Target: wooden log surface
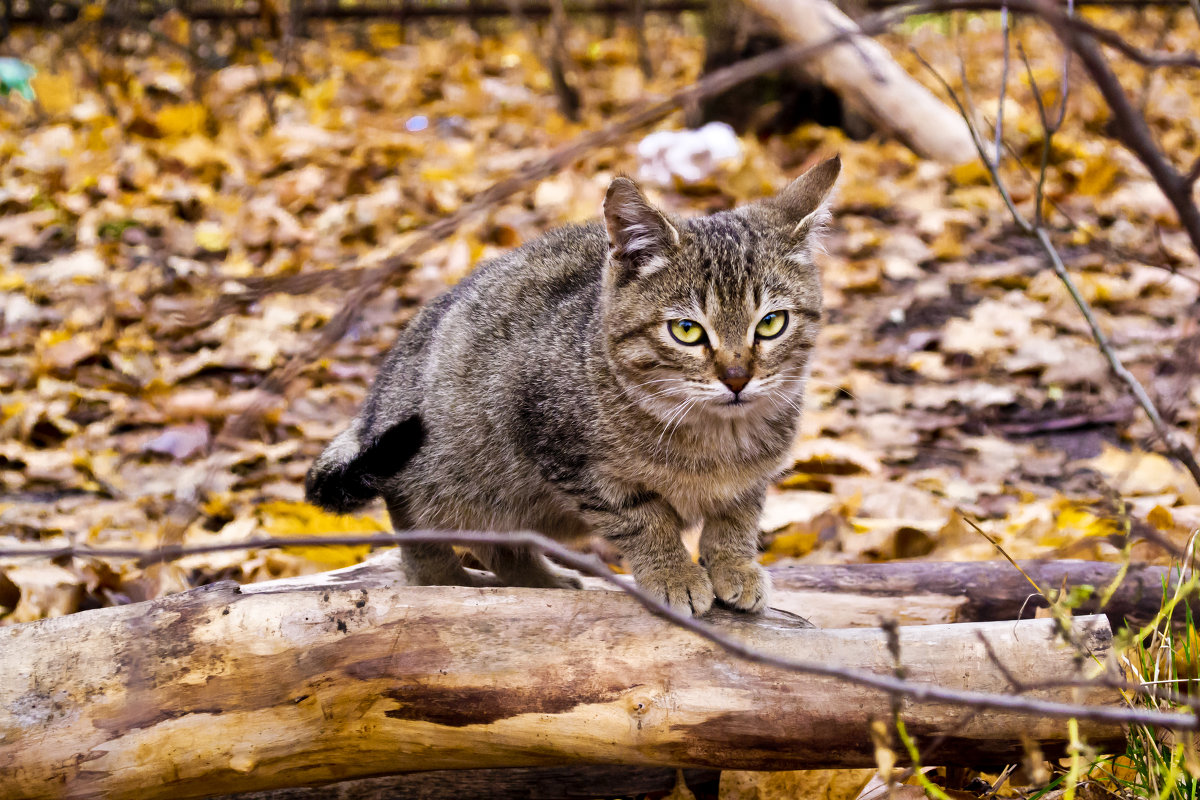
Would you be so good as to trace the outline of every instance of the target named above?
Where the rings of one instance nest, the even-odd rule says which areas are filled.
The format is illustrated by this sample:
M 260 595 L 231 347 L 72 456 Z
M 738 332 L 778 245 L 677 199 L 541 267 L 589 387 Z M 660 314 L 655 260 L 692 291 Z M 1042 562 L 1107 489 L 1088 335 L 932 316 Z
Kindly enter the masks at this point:
M 876 564 L 784 566 L 770 569 L 775 589 L 772 606 L 808 617 L 818 627 L 875 626 L 882 620 L 893 620 L 903 625 L 985 621 L 1029 618 L 1049 604 L 1035 591 L 1026 574 L 1045 591 L 1092 586 L 1093 594 L 1074 611 L 1079 614 L 1106 613 L 1113 628 L 1144 624 L 1156 615 L 1162 603 L 1164 580 L 1172 587 L 1181 579 L 1178 569 L 1147 565 L 1131 565 L 1121 578 L 1121 564 L 1075 560 L 1019 560 L 1024 575 L 1005 560 L 980 562 L 896 561 Z M 1099 605 L 1102 594 L 1119 576 L 1122 580 L 1105 606 Z M 1175 616 L 1182 623 L 1184 611 L 1181 604 Z M 1200 604 L 1193 603 L 1193 613 L 1200 614 Z
M 905 71 L 879 42 L 864 36 L 822 51 L 803 65 L 822 83 L 835 91 L 853 109 L 899 137 L 921 156 L 950 164 L 958 164 L 976 159 L 977 153 L 966 123 L 957 111 L 944 103 Z M 857 28 L 855 22 L 828 0 L 745 0 L 745 5 L 773 22 L 782 35 L 797 43 L 814 43 L 825 40 L 843 31 Z
M 654 792 L 670 792 L 677 783 L 677 770 L 672 768 L 619 765 L 575 765 L 567 767 L 541 767 L 430 771 L 338 782 L 331 784 L 225 795 L 212 800 L 466 800 L 470 798 L 487 798 L 491 800 L 595 800 L 601 798 L 642 796 Z M 715 796 L 719 787 L 720 771 L 689 769 L 684 771 L 685 784 L 696 793 L 704 789 Z
M 622 593 L 486 588 L 397 586 L 385 559 L 357 569 L 241 587 L 226 582 L 142 604 L 97 610 L 0 629 L 0 797 L 184 798 L 297 786 L 418 770 L 611 764 L 747 769 L 871 766 L 875 760 L 866 728 L 870 719 L 889 716 L 889 700 L 877 691 L 831 678 L 801 675 L 746 662 L 648 613 Z M 901 628 L 901 654 L 911 680 L 953 688 L 1000 692 L 1010 688 L 1004 670 L 1032 683 L 1065 679 L 1078 670 L 1074 654 L 1055 645 L 1050 620 Z M 938 763 L 1005 763 L 1020 757 L 1022 736 L 1032 736 L 1050 756 L 1063 749 L 1066 725 L 1058 720 L 905 701 L 906 725 L 920 740 L 945 736 L 934 758 Z M 711 619 L 730 635 L 766 652 L 886 674 L 895 668 L 882 631 L 875 629 L 816 630 L 782 612 L 759 618 L 719 611 Z M 1097 616 L 1077 619 L 1080 634 L 1101 659 L 1112 642 L 1106 618 Z M 1036 696 L 1101 704 L 1117 699 L 1107 690 L 1041 690 Z M 1085 722 L 1084 735 L 1101 748 L 1124 741 L 1116 727 Z M 979 639 L 985 636 L 1005 669 L 994 664 Z
M 1033 592 L 1026 578 L 1006 561 L 974 562 L 892 562 L 864 565 L 803 565 L 771 568 L 776 590 L 774 605 L 808 617 L 823 627 L 875 626 L 884 618 L 906 625 L 989 621 L 1030 617 L 1048 604 Z M 542 767 L 422 772 L 340 782 L 335 784 L 232 795 L 226 800 L 443 800 L 485 795 L 498 800 L 577 800 L 581 798 L 631 796 L 672 789 L 676 779 L 674 768 L 587 765 L 568 767 Z M 1131 566 L 1106 607 L 1099 608 L 1099 593 L 1119 576 L 1120 564 L 1074 560 L 1020 561 L 1021 568 L 1043 588 L 1093 586 L 1096 592 L 1076 610 L 1086 614 L 1105 612 L 1114 628 L 1130 623 L 1143 624 L 1158 612 L 1164 580 L 1178 581 L 1179 571 L 1144 565 Z M 693 789 L 716 783 L 718 771 L 690 770 L 685 773 L 687 785 Z M 596 589 L 609 587 L 590 582 Z

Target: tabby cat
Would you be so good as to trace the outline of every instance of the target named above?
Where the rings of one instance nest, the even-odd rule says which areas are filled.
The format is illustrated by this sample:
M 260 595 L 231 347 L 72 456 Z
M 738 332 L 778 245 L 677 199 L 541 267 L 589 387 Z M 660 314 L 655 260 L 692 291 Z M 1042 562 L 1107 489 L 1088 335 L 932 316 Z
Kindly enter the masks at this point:
M 308 500 L 334 512 L 349 512 L 382 495 L 396 530 L 415 528 L 536 532 L 567 540 L 598 534 L 617 546 L 640 585 L 679 611 L 700 615 L 717 599 L 734 608 L 757 613 L 767 604 L 771 581 L 756 561 L 759 517 L 768 485 L 781 468 L 795 436 L 823 303 L 813 259 L 841 162 L 835 157 L 809 170 L 777 196 L 730 211 L 692 219 L 673 218 L 651 205 L 633 180 L 613 179 L 603 203 L 603 223 L 561 228 L 488 262 L 424 308 L 397 338 L 360 413 L 317 459 L 305 481 Z M 504 584 L 534 587 L 578 587 L 578 579 L 524 546 L 472 547 L 472 551 Z M 409 582 L 471 585 L 474 579 L 448 544 L 406 546 L 402 559 Z M 693 562 L 681 540 L 682 529 L 701 520 L 700 563 Z

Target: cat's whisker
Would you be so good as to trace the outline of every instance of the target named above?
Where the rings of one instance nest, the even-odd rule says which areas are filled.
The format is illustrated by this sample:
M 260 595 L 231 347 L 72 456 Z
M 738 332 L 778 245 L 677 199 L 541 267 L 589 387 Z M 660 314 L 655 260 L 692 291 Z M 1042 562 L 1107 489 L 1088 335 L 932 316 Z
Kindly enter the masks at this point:
M 679 378 L 672 377 L 652 380 L 626 387 L 621 387 L 623 393 L 627 394 L 631 394 L 635 391 L 654 384 L 663 383 L 681 383 Z M 664 391 L 650 395 L 653 397 L 663 393 L 671 391 L 671 388 Z
M 663 425 L 663 429 L 655 445 L 653 455 L 657 458 L 658 451 L 670 423 L 673 419 L 676 413 L 686 406 L 687 400 L 679 402 L 681 403 L 672 409 Z
M 681 426 L 689 411 L 694 403 L 698 402 L 698 398 L 692 398 L 685 404 L 683 412 L 679 417 L 675 424 L 674 430 L 667 436 L 666 447 L 669 450 L 671 439 Z
M 672 413 L 667 421 L 655 447 L 654 453 L 656 458 L 663 443 L 663 439 L 674 424 L 677 430 L 679 424 L 681 424 L 689 409 L 700 398 L 690 397 L 681 403 Z M 665 446 L 669 449 L 670 439 L 668 435 Z

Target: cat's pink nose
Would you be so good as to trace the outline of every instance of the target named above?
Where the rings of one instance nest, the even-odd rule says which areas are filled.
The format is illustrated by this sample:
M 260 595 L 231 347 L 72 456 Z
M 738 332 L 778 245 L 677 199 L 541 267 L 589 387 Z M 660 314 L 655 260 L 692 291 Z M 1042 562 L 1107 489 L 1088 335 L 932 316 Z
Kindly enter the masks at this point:
M 720 381 L 736 394 L 741 392 L 748 383 L 750 379 L 750 375 L 744 367 L 738 366 L 732 366 L 724 369 Z

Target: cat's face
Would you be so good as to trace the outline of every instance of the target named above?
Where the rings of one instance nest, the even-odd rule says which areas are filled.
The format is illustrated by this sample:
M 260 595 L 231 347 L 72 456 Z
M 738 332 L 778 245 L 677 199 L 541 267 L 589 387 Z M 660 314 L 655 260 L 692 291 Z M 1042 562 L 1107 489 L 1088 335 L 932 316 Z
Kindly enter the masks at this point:
M 835 160 L 812 169 L 776 198 L 729 212 L 686 221 L 670 220 L 648 204 L 633 182 L 619 178 L 610 188 L 604 211 L 613 247 L 605 277 L 604 312 L 609 361 L 623 390 L 642 407 L 666 423 L 798 414 L 821 313 L 821 284 L 811 256 L 826 212 L 824 203 L 840 166 Z

